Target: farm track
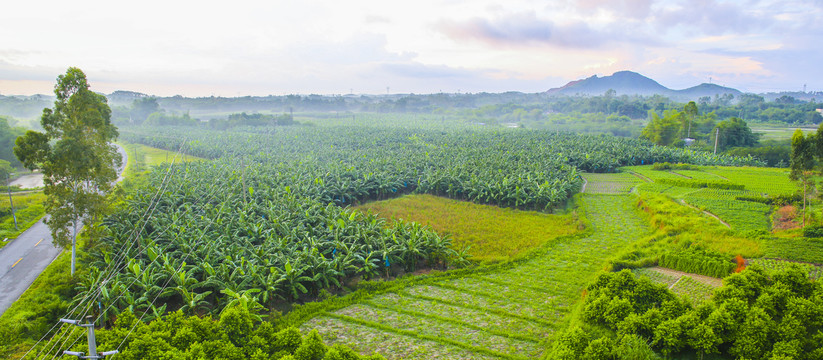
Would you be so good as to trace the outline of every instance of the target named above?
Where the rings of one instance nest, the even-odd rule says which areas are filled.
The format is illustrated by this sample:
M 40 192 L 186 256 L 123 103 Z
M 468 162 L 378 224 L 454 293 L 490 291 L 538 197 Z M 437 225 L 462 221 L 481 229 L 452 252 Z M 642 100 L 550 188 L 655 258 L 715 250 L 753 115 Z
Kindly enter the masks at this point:
M 541 357 L 546 351 L 546 340 L 561 327 L 572 306 L 580 300 L 583 289 L 603 268 L 612 254 L 648 231 L 645 222 L 637 215 L 629 195 L 596 195 L 584 194 L 581 206 L 585 211 L 593 229 L 591 236 L 549 244 L 542 254 L 511 268 L 497 272 L 449 279 L 431 284 L 413 286 L 396 293 L 383 294 L 361 303 L 319 316 L 305 323 L 302 330 L 317 329 L 328 343 L 345 343 L 363 353 L 378 351 L 389 359 L 531 359 Z

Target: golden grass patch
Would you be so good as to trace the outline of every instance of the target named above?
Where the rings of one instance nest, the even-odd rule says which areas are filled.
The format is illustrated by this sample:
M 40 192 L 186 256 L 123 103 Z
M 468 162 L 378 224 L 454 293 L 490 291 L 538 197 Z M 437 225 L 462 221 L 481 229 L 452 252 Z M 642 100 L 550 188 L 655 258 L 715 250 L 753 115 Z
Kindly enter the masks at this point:
M 517 210 L 477 204 L 429 195 L 409 195 L 399 198 L 365 204 L 357 207 L 360 211 L 370 211 L 386 218 L 413 221 L 429 226 L 439 233 L 452 235 L 454 249 L 459 250 L 466 246 L 470 246 L 469 253 L 474 261 L 491 262 L 508 260 L 519 257 L 557 237 L 577 232 L 577 224 L 573 215 L 559 215 Z

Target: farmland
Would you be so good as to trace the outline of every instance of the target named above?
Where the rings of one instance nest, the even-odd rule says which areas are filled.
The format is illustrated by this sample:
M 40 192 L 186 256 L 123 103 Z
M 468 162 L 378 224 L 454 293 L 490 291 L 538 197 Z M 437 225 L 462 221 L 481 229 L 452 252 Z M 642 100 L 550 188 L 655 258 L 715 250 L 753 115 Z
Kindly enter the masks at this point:
M 467 126 L 410 126 L 394 118 L 370 127 L 335 119 L 319 125 L 269 128 L 238 128 L 220 132 L 204 128 L 123 128 L 123 140 L 186 154 L 204 161 L 166 163 L 177 155 L 143 150 L 140 180 L 124 191 L 113 213 L 103 220 L 107 233 L 86 250 L 69 315 L 90 314 L 117 334 L 119 319 L 134 316 L 136 321 L 162 325 L 172 311 L 181 316 L 230 316 L 240 303 L 252 315 L 266 317 L 279 328 L 297 327 L 305 339 L 314 339 L 314 330 L 326 344 L 346 345 L 363 354 L 377 352 L 389 359 L 549 358 L 578 322 L 593 281 L 615 269 L 630 268 L 641 278 L 651 278 L 691 305 L 710 303 L 720 279 L 706 281 L 699 273 L 725 277 L 734 267 L 729 260 L 736 254 L 755 260 L 768 253 L 790 249 L 799 241 L 783 237 L 784 246 L 755 235 L 770 231 L 771 199 L 789 198 L 797 189 L 782 170 L 742 167 L 759 161 L 654 146 L 638 140 L 516 129 L 486 129 Z M 694 163 L 692 168 L 660 171 L 645 163 Z M 668 266 L 692 272 L 675 275 L 670 269 L 648 270 L 668 258 Z M 706 252 L 697 259 L 676 257 L 696 249 Z M 62 331 L 60 339 L 80 336 Z

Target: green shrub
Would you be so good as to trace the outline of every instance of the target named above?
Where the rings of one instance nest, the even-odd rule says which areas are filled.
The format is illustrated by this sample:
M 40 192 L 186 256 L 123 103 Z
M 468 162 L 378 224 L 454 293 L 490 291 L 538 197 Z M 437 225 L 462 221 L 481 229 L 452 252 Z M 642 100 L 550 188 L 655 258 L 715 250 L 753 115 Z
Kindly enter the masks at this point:
M 653 164 L 652 169 L 661 171 L 672 170 L 700 170 L 699 167 L 694 165 L 681 163 L 672 164 L 667 162 L 657 163 Z
M 736 264 L 717 253 L 702 249 L 693 246 L 685 250 L 672 253 L 665 253 L 661 255 L 658 262 L 659 266 L 673 269 L 685 272 L 720 278 L 727 276 L 735 270 Z
M 726 181 L 718 180 L 708 180 L 686 179 L 670 179 L 662 178 L 660 179 L 656 179 L 655 182 L 668 185 L 681 187 L 694 188 L 710 188 L 726 190 L 744 190 L 745 186 L 742 184 L 737 184 Z
M 819 238 L 823 237 L 823 226 L 817 225 L 813 225 L 811 226 L 807 226 L 803 228 L 803 233 L 804 237 L 811 238 Z

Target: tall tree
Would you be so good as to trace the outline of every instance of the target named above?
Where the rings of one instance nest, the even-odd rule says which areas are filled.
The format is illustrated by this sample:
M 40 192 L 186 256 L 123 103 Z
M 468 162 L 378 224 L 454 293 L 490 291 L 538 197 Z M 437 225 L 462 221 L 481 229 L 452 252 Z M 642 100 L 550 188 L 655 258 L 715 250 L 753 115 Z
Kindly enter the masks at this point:
M 686 138 L 691 138 L 692 129 L 692 125 L 699 113 L 697 105 L 694 101 L 690 101 L 684 108 L 683 112 L 687 121 Z
M 803 226 L 805 226 L 807 192 L 809 186 L 813 185 L 812 174 L 812 170 L 815 166 L 816 140 L 813 136 L 805 137 L 801 130 L 797 128 L 792 137 L 792 148 L 790 158 L 790 179 L 803 182 L 803 207 L 804 211 L 803 220 Z
M 54 109 L 44 108 L 40 123 L 45 132 L 30 131 L 17 139 L 14 153 L 27 169 L 40 169 L 44 175 L 44 192 L 47 196 L 46 211 L 49 216 L 47 223 L 51 231 L 55 244 L 65 247 L 72 244 L 72 276 L 75 268 L 76 233 L 80 222 L 87 226 L 95 222 L 105 209 L 105 196 L 111 189 L 118 175 L 116 170 L 122 160 L 114 145 L 109 143 L 117 138 L 118 132 L 110 120 L 111 112 L 105 97 L 91 91 L 85 75 L 80 69 L 72 67 L 63 75 L 58 76 L 55 88 L 56 99 Z
M 732 147 L 749 147 L 758 145 L 759 135 L 752 132 L 745 121 L 736 117 L 732 117 L 717 124 L 712 135 L 716 135 L 719 149 L 724 149 Z
M 651 119 L 647 125 L 642 131 L 641 138 L 646 139 L 658 145 L 666 146 L 671 145 L 678 141 L 684 118 L 683 113 L 675 110 L 667 110 L 663 112 L 663 117 L 658 116 L 656 112 L 650 111 Z

